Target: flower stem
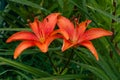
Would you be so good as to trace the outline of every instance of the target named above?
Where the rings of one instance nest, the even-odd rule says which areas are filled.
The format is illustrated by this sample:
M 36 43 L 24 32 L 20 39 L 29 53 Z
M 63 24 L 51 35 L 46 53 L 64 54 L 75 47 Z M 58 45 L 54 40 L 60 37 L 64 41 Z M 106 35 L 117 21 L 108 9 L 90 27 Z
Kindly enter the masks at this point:
M 73 57 L 73 48 L 72 51 L 65 65 L 62 69 L 59 74 L 63 74 L 62 73 L 68 66 L 70 62 L 70 61 Z
M 111 24 L 111 30 L 113 33 L 111 40 L 112 42 L 113 40 L 115 35 L 114 24 L 116 22 L 113 18 Z M 116 7 L 116 2 L 117 1 L 113 0 L 113 4 L 112 2 L 113 8 L 112 15 L 115 16 L 116 16 L 116 9 L 117 5 Z
M 49 54 L 50 53 L 46 53 L 47 56 L 52 66 L 56 72 L 58 72 L 57 68 L 54 64 Z
M 113 35 L 111 37 L 111 42 L 113 42 L 115 35 L 115 31 L 114 27 L 116 26 L 113 24 L 117 22 L 113 19 L 112 18 L 111 25 L 111 30 L 113 33 Z M 113 0 L 112 4 L 113 8 L 112 13 L 113 16 L 116 16 L 116 11 L 117 5 L 116 0 Z M 110 53 L 110 57 L 113 58 L 113 54 L 111 50 Z M 118 43 L 113 44 L 115 45 L 115 49 L 116 47 L 116 44 Z M 118 49 L 116 49 L 116 50 L 117 50 Z

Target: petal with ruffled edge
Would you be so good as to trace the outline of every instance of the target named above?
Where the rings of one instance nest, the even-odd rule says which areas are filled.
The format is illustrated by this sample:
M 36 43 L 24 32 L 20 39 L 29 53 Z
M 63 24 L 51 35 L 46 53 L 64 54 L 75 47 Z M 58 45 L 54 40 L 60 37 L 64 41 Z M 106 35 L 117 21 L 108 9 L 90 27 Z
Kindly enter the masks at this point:
M 64 37 L 58 34 L 51 36 L 49 36 L 49 39 L 48 37 L 44 43 L 41 43 L 37 41 L 35 41 L 35 44 L 41 51 L 42 52 L 46 53 L 48 50 L 48 48 L 51 42 L 56 39 L 58 38 L 62 38 Z
M 34 42 L 32 41 L 24 41 L 20 43 L 15 50 L 14 55 L 14 59 L 16 59 L 25 49 L 35 46 Z
M 37 37 L 39 37 L 40 33 L 39 35 L 40 30 L 39 27 L 39 23 L 42 23 L 37 19 L 39 18 L 34 18 L 34 20 L 31 24 L 30 22 L 29 25 L 30 27 Z
M 43 26 L 42 27 L 44 31 L 46 37 L 47 36 L 48 36 L 54 29 L 56 25 L 58 16 L 61 14 L 59 13 L 53 13 L 49 15 L 42 21 Z
M 92 43 L 93 42 L 87 41 L 85 41 L 79 44 L 89 49 L 95 57 L 97 61 L 98 60 L 99 60 L 97 52 L 95 48 Z
M 81 37 L 85 31 L 88 25 L 91 21 L 92 20 L 87 20 L 83 22 L 81 22 L 78 26 L 77 28 L 76 26 L 76 31 L 79 38 L 81 38 Z
M 20 31 L 22 32 L 18 32 L 14 34 L 10 37 L 8 38 L 6 42 L 8 43 L 12 41 L 21 40 L 37 40 L 37 38 L 33 33 L 26 31 Z
M 74 31 L 74 26 L 72 22 L 68 19 L 62 16 L 59 16 L 57 24 L 59 28 L 65 30 L 68 34 L 71 40 L 73 39 L 74 33 L 75 29 Z
M 91 40 L 105 36 L 111 36 L 113 33 L 110 31 L 105 30 L 101 28 L 94 28 L 87 30 L 84 34 L 82 38 L 84 40 Z

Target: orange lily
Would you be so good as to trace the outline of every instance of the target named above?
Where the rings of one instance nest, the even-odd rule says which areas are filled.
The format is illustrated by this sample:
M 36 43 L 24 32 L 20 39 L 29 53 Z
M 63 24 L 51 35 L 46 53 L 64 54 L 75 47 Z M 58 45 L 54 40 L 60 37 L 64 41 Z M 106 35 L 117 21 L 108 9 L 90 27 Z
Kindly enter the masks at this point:
M 24 41 L 20 43 L 15 50 L 14 55 L 14 59 L 15 59 L 20 55 L 22 51 L 30 47 L 37 46 L 41 51 L 45 53 L 46 52 L 48 51 L 48 47 L 53 40 L 57 38 L 61 38 L 62 36 L 63 35 L 58 34 L 56 33 L 60 33 L 64 35 L 63 36 L 65 36 L 66 39 L 68 39 L 68 36 L 66 32 L 65 34 L 65 31 L 59 29 L 54 31 L 53 31 L 56 25 L 57 19 L 60 14 L 58 13 L 53 13 L 49 15 L 41 22 L 36 18 L 35 19 L 33 23 L 29 23 L 30 27 L 31 28 L 33 32 L 25 31 L 21 31 L 14 34 L 10 37 L 8 38 L 6 42 L 8 43 L 14 41 L 18 40 L 22 40 Z
M 112 35 L 112 32 L 110 31 L 105 30 L 101 28 L 92 28 L 88 30 L 86 30 L 87 26 L 91 21 L 92 20 L 87 20 L 83 22 L 82 21 L 79 25 L 77 22 L 75 28 L 73 24 L 69 19 L 68 19 L 62 16 L 59 16 L 59 18 L 57 24 L 60 29 L 64 29 L 68 34 L 69 35 L 69 39 L 68 40 L 64 39 L 63 42 L 62 51 L 64 51 L 69 48 L 73 46 L 74 46 L 78 45 L 83 46 L 89 49 L 98 61 L 98 56 L 97 52 L 95 48 L 90 40 L 91 40 L 104 36 L 108 36 Z

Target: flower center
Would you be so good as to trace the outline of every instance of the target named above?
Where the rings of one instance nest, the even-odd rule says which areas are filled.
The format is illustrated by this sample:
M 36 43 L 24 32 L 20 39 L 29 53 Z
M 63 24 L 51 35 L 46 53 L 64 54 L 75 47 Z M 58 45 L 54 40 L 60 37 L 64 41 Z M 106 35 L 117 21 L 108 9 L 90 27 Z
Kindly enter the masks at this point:
M 44 43 L 45 39 L 46 38 L 41 37 L 40 39 L 39 37 L 39 41 L 42 43 Z

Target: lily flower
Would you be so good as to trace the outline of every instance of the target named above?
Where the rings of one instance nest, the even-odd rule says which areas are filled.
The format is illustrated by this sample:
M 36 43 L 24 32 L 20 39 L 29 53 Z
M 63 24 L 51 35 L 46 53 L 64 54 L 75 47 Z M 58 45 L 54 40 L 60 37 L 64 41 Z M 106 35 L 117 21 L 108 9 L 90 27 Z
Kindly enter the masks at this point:
M 30 47 L 37 46 L 42 52 L 46 53 L 48 51 L 48 47 L 53 40 L 57 38 L 61 38 L 63 37 L 64 35 L 67 40 L 68 38 L 67 32 L 66 34 L 64 30 L 57 29 L 59 30 L 54 30 L 55 26 L 56 26 L 57 18 L 60 14 L 61 13 L 53 13 L 49 15 L 44 19 L 44 20 L 40 22 L 36 17 L 34 20 L 34 21 L 35 22 L 29 23 L 29 25 L 33 32 L 25 31 L 21 31 L 14 34 L 10 37 L 8 38 L 6 42 L 8 43 L 14 41 L 19 40 L 23 40 L 17 47 L 15 50 L 14 55 L 14 59 L 16 59 L 22 52 L 24 50 Z M 59 35 L 62 34 L 63 36 Z M 57 34 L 58 33 L 59 33 L 61 34 Z
M 86 30 L 86 29 L 88 25 L 91 21 L 92 20 L 87 20 L 83 22 L 80 23 L 80 25 L 77 21 L 74 27 L 74 25 L 70 20 L 62 16 L 59 16 L 59 18 L 57 24 L 60 29 L 64 29 L 68 34 L 69 35 L 69 39 L 67 39 L 69 40 L 65 39 L 63 41 L 62 51 L 64 51 L 71 47 L 79 45 L 79 46 L 83 46 L 89 49 L 98 61 L 98 58 L 99 60 L 97 52 L 95 48 L 90 40 L 91 40 L 105 36 L 109 36 L 113 34 L 111 31 L 108 31 L 101 28 L 92 28 L 88 30 Z

